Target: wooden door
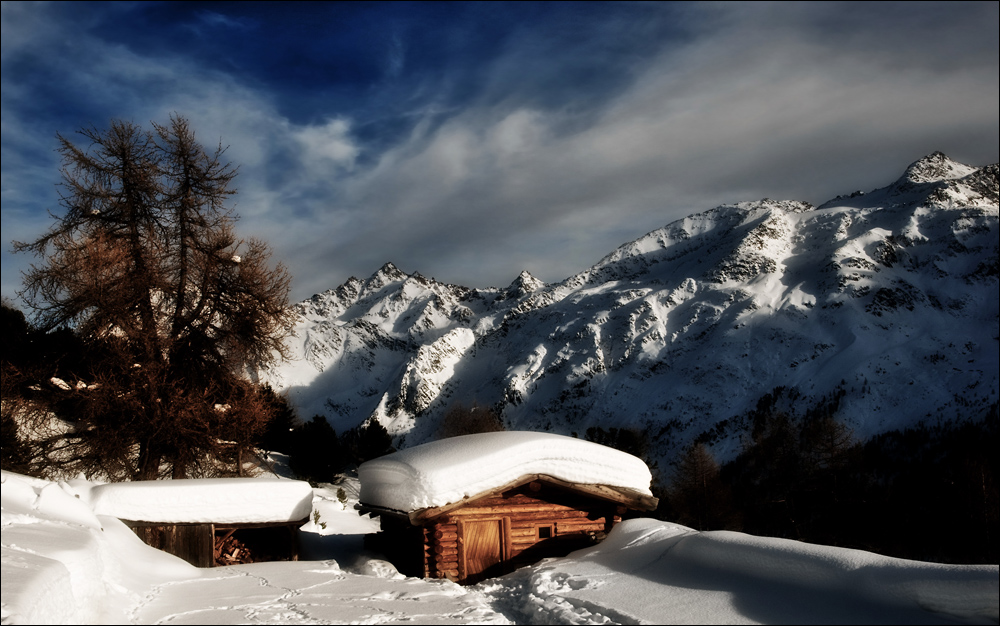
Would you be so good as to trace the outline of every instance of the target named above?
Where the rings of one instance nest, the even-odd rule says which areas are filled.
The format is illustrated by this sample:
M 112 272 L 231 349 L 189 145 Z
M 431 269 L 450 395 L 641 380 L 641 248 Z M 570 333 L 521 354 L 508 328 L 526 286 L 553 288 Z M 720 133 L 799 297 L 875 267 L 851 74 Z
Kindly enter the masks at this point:
M 499 573 L 500 568 L 495 567 L 506 559 L 505 525 L 503 519 L 493 519 L 489 520 L 461 521 L 462 550 L 464 569 L 462 582 L 473 583 Z

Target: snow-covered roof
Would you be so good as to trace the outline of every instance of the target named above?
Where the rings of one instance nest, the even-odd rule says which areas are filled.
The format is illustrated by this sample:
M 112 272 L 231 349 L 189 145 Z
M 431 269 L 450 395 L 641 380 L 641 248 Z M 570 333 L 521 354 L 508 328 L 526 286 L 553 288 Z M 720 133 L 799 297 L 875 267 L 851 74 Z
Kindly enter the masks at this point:
M 363 505 L 406 512 L 448 505 L 510 484 L 525 476 L 540 475 L 579 485 L 600 485 L 650 496 L 651 473 L 645 463 L 635 456 L 591 442 L 570 437 L 538 432 L 493 432 L 450 438 L 413 447 L 362 464 L 359 469 L 361 488 L 360 500 Z
M 90 502 L 96 514 L 136 521 L 175 523 L 255 523 L 297 521 L 308 517 L 312 509 L 312 489 L 308 482 L 274 478 L 222 478 L 218 479 L 194 479 L 114 483 L 95 486 L 90 492 Z

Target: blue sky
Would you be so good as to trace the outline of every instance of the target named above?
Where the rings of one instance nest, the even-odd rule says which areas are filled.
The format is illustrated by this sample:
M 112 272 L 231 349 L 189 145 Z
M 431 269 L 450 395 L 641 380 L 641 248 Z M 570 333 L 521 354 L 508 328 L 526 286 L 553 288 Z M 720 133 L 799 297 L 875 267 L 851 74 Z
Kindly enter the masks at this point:
M 726 203 L 765 197 L 822 202 L 842 193 L 888 184 L 911 162 L 937 149 L 970 165 L 997 162 L 1000 131 L 1000 56 L 998 3 L 481 3 L 45 3 L 5 2 L 2 6 L 2 294 L 14 298 L 31 257 L 10 254 L 10 241 L 39 237 L 58 208 L 59 161 L 55 136 L 122 118 L 147 126 L 176 112 L 189 118 L 205 146 L 228 145 L 227 158 L 240 167 L 236 205 L 240 235 L 263 237 L 294 276 L 293 301 L 338 285 L 351 275 L 366 277 L 388 260 L 405 270 L 472 287 L 505 286 L 524 268 L 546 281 L 558 281 L 589 266 L 616 246 L 676 219 Z

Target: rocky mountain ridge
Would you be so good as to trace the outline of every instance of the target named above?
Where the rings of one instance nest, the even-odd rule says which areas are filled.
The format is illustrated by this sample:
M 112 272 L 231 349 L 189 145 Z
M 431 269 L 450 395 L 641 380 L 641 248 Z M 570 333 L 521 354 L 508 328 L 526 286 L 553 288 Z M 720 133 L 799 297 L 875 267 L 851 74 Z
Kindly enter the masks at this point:
M 979 417 L 998 397 L 1000 322 L 997 165 L 972 168 L 936 152 L 910 165 L 900 179 L 881 189 L 842 196 L 815 208 L 803 202 L 763 200 L 719 207 L 681 219 L 619 247 L 588 269 L 548 286 L 525 271 L 506 288 L 473 289 L 403 272 L 389 262 L 366 280 L 354 279 L 296 305 L 299 320 L 289 346 L 296 358 L 260 376 L 288 394 L 304 418 L 323 413 L 339 432 L 375 418 L 404 446 L 433 439 L 444 412 L 456 402 L 494 406 L 508 428 L 582 434 L 590 426 L 645 430 L 657 458 L 667 459 L 696 438 L 711 443 L 722 459 L 737 453 L 742 433 L 739 418 L 775 387 L 794 388 L 804 403 L 838 393 L 838 414 L 861 438 L 916 422 Z

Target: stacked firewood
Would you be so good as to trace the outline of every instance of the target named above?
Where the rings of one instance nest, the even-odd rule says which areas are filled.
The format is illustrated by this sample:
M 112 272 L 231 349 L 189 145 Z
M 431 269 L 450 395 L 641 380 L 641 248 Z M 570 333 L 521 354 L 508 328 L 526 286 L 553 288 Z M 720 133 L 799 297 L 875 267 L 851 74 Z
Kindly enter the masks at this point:
M 253 563 L 258 561 L 250 548 L 245 543 L 234 537 L 232 531 L 225 535 L 216 538 L 215 542 L 214 553 L 215 564 L 218 566 L 225 566 L 238 564 Z

